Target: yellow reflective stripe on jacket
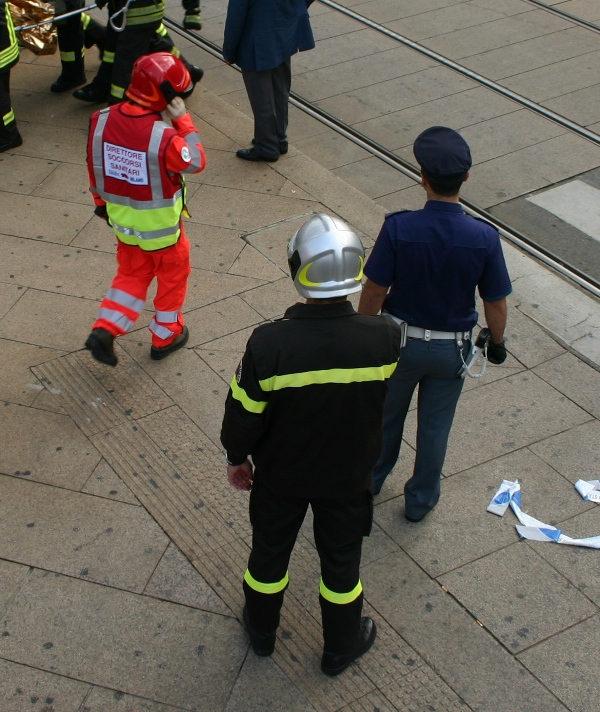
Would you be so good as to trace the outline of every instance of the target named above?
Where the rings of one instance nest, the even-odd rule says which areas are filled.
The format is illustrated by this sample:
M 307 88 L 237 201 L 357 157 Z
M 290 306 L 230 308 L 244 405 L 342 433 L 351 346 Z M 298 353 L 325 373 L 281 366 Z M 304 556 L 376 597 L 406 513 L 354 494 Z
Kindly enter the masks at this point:
M 343 605 L 353 602 L 361 594 L 363 590 L 361 581 L 359 580 L 356 586 L 350 591 L 346 593 L 337 593 L 328 588 L 324 583 L 321 577 L 320 584 L 320 593 L 323 598 L 331 603 Z
M 12 17 L 9 10 L 8 3 L 5 3 L 5 18 L 6 28 L 8 35 L 9 43 L 7 47 L 0 51 L 0 69 L 12 63 L 19 58 L 19 49 L 12 19 Z
M 148 24 L 162 20 L 164 15 L 164 6 L 162 2 L 156 4 L 148 5 L 141 7 L 130 7 L 127 12 L 126 17 L 127 25 L 134 26 L 144 24 Z
M 258 401 L 251 399 L 243 388 L 241 388 L 237 382 L 235 375 L 231 381 L 230 386 L 233 398 L 240 402 L 246 411 L 253 413 L 259 414 L 263 412 L 267 406 L 267 401 Z
M 328 369 L 278 375 L 259 381 L 262 390 L 266 392 L 280 390 L 284 388 L 296 388 L 311 385 L 336 384 L 344 384 L 374 381 L 384 381 L 391 377 L 397 366 L 397 362 L 380 366 L 340 369 Z
M 275 594 L 283 591 L 289 582 L 289 577 L 287 571 L 283 579 L 277 582 L 269 583 L 258 582 L 250 573 L 247 568 L 244 575 L 244 580 L 248 586 L 259 593 L 268 594 Z
M 91 21 L 91 16 L 84 12 L 82 13 L 81 14 L 81 20 L 82 26 L 84 30 L 88 27 Z

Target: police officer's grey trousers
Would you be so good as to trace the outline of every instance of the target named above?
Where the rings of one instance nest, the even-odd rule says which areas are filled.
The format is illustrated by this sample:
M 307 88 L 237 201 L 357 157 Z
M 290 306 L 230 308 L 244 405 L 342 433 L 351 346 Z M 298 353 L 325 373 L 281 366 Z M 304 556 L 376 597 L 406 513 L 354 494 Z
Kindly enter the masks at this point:
M 255 133 L 254 137 L 256 150 L 268 157 L 275 157 L 279 155 L 281 143 L 287 141 L 288 109 L 288 102 L 291 83 L 291 63 L 290 58 L 274 69 L 262 71 L 242 71 L 244 81 L 254 117 Z
M 413 475 L 405 484 L 405 511 L 409 516 L 418 518 L 433 508 L 440 497 L 440 480 L 450 431 L 464 380 L 457 375 L 462 364 L 455 340 L 424 340 L 409 338 L 406 348 L 402 350 L 397 369 L 388 383 L 388 392 L 384 408 L 383 439 L 382 451 L 373 473 L 373 493 L 379 493 L 384 481 L 395 465 L 399 455 L 405 420 L 415 388 L 419 385 L 418 408 L 417 451 Z M 468 342 L 463 347 L 463 355 L 467 352 Z

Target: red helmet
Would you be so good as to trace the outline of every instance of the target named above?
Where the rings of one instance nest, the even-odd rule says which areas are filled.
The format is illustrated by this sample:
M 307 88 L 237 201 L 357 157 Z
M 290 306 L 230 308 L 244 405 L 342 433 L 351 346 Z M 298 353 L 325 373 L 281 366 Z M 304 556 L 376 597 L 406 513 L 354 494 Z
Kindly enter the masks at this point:
M 184 63 L 178 58 L 167 52 L 157 52 L 139 57 L 133 65 L 132 76 L 129 86 L 125 93 L 128 98 L 143 106 L 156 111 L 163 111 L 169 102 L 176 96 L 188 96 L 193 88 L 192 80 L 189 72 Z

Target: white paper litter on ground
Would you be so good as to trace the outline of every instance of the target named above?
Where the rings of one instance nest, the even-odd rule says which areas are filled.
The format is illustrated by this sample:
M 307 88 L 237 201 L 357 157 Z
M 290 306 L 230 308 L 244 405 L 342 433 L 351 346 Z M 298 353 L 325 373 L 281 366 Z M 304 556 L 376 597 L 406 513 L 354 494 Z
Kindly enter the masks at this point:
M 545 541 L 575 546 L 580 546 L 589 548 L 600 549 L 600 536 L 577 539 L 564 535 L 560 529 L 542 522 L 529 515 L 522 510 L 521 484 L 517 481 L 503 480 L 499 488 L 488 505 L 487 511 L 502 517 L 509 505 L 521 524 L 515 526 L 517 531 L 522 538 L 535 541 Z M 585 497 L 578 485 L 584 481 L 579 480 L 576 486 L 580 494 L 585 498 L 596 491 L 600 494 L 600 481 L 587 482 L 583 484 L 592 485 L 591 489 L 584 488 L 587 494 Z M 599 490 L 595 489 L 595 483 L 599 484 Z
M 584 500 L 600 503 L 600 480 L 595 480 L 589 481 L 579 480 L 574 484 L 577 490 Z

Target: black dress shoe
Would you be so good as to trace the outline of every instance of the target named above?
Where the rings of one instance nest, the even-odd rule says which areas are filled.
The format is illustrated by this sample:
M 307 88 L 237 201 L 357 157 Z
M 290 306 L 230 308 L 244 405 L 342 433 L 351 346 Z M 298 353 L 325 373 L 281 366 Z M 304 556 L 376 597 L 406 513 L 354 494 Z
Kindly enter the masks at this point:
M 188 341 L 189 337 L 189 331 L 186 325 L 184 326 L 183 332 L 176 337 L 170 344 L 164 347 L 151 347 L 150 355 L 152 360 L 160 360 L 166 357 L 175 351 L 184 347 Z
M 62 74 L 53 82 L 49 90 L 54 93 L 62 93 L 70 90 L 86 82 L 86 77 L 83 72 L 81 75 L 72 77 L 65 76 Z
M 405 509 L 405 517 L 407 521 L 415 523 L 419 522 L 432 510 L 427 510 L 418 515 L 412 514 L 408 512 Z
M 22 145 L 23 141 L 18 129 L 14 126 L 9 130 L 5 132 L 0 130 L 0 153 Z
M 329 676 L 334 676 L 338 675 L 342 672 L 354 661 L 368 651 L 375 641 L 377 631 L 375 623 L 370 617 L 363 617 L 361 620 L 360 632 L 353 651 L 345 654 L 337 654 L 324 651 L 321 662 L 321 668 L 324 673 Z
M 279 151 L 280 155 L 284 155 L 288 153 L 288 142 L 286 141 L 281 141 L 279 144 Z M 256 141 L 253 137 L 251 142 L 253 146 L 255 145 Z
M 262 657 L 269 657 L 274 651 L 276 637 L 275 633 L 269 634 L 259 633 L 253 630 L 250 625 L 246 606 L 244 606 L 243 613 L 243 623 L 250 640 L 251 647 L 256 655 Z
M 73 92 L 73 96 L 79 100 L 91 103 L 102 103 L 108 100 L 110 93 L 109 87 L 101 85 L 92 81 L 92 82 L 81 88 Z
M 274 162 L 278 160 L 279 156 L 278 154 L 271 156 L 264 154 L 260 153 L 255 147 L 247 149 L 240 149 L 236 152 L 236 156 L 241 159 L 248 161 L 259 161 Z
M 117 366 L 118 360 L 113 348 L 114 336 L 104 328 L 96 328 L 92 330 L 85 343 L 85 348 L 91 351 L 92 357 L 96 360 L 107 365 Z
M 193 85 L 197 84 L 202 78 L 205 72 L 201 68 L 195 65 L 189 64 L 188 69 Z

